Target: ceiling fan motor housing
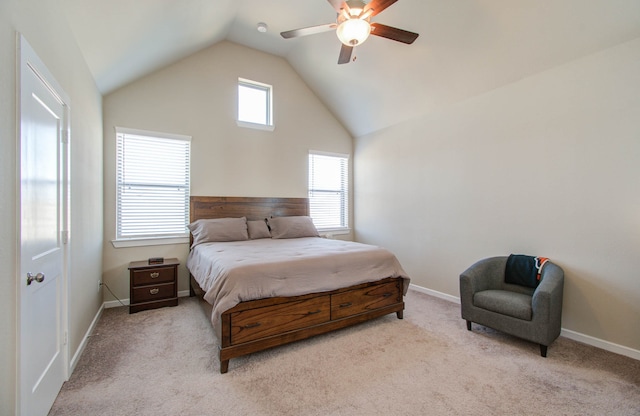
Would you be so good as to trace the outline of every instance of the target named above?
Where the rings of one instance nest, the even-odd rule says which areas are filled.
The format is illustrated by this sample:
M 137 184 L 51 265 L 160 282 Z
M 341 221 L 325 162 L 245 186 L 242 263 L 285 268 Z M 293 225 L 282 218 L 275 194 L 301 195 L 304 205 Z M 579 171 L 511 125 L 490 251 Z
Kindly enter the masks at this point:
M 371 31 L 370 20 L 370 13 L 364 13 L 365 2 L 358 0 L 351 0 L 346 2 L 347 8 L 342 10 L 337 19 L 338 26 L 336 33 L 341 42 L 348 46 L 355 46 L 364 42 L 368 37 Z

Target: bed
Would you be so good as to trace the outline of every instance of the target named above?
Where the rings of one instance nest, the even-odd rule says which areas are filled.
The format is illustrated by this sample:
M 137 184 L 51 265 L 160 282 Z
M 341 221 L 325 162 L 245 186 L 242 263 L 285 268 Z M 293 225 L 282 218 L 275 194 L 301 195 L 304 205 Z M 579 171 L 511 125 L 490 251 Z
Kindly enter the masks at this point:
M 190 221 L 192 225 L 225 221 L 230 224 L 245 221 L 248 225 L 250 238 L 237 238 L 233 236 L 216 241 L 203 240 L 198 228 L 192 227 L 191 248 L 187 261 L 187 267 L 190 273 L 190 294 L 201 298 L 218 339 L 220 372 L 227 373 L 230 359 L 315 336 L 393 313 L 403 319 L 404 299 L 410 280 L 393 254 L 379 247 L 307 235 L 303 220 L 309 220 L 309 207 L 307 198 L 213 197 L 192 196 L 190 200 Z M 259 234 L 253 226 L 267 223 L 266 218 L 272 226 L 269 236 L 253 237 Z M 290 239 L 292 230 L 300 235 Z

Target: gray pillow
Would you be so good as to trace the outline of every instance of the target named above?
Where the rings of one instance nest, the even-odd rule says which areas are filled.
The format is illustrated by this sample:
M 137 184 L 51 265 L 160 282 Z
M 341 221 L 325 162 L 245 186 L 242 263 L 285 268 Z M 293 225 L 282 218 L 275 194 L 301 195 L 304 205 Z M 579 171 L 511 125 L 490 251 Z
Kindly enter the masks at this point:
M 246 216 L 239 218 L 201 219 L 187 225 L 193 236 L 193 241 L 192 248 L 201 243 L 212 242 L 239 241 L 248 240 Z
M 268 219 L 268 224 L 271 230 L 271 237 L 275 239 L 311 237 L 319 237 L 319 234 L 311 218 L 307 216 L 291 216 L 287 217 L 274 217 Z
M 252 220 L 247 222 L 249 239 L 271 238 L 271 234 L 265 220 Z

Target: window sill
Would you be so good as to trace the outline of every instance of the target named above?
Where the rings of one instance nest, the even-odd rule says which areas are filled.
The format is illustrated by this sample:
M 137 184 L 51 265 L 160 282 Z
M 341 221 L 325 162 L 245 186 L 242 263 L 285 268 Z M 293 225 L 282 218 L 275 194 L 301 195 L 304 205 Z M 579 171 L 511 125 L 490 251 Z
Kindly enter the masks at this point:
M 138 238 L 114 240 L 110 240 L 114 248 L 124 248 L 130 247 L 151 246 L 161 245 L 182 244 L 189 244 L 189 237 L 163 237 L 159 238 Z
M 345 235 L 350 234 L 351 230 L 347 228 L 341 228 L 337 229 L 322 229 L 318 230 L 319 233 L 321 237 L 331 239 L 335 236 L 338 235 Z
M 274 131 L 276 126 L 272 125 L 267 125 L 255 123 L 241 121 L 237 121 L 237 125 L 240 127 L 249 128 L 258 130 L 269 131 Z

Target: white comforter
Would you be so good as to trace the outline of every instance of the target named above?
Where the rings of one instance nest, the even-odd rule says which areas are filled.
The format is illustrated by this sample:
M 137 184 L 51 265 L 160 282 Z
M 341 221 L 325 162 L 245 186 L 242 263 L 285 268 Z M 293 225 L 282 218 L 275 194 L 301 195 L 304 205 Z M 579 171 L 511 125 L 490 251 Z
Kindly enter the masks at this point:
M 388 277 L 403 277 L 405 295 L 409 285 L 409 279 L 394 255 L 387 250 L 376 246 L 338 240 L 332 240 L 316 237 L 289 239 L 263 239 L 243 241 L 204 243 L 193 248 L 187 260 L 187 267 L 205 293 L 204 299 L 213 305 L 212 324 L 218 328 L 220 314 L 243 301 L 280 296 L 292 296 L 327 291 L 379 280 Z

